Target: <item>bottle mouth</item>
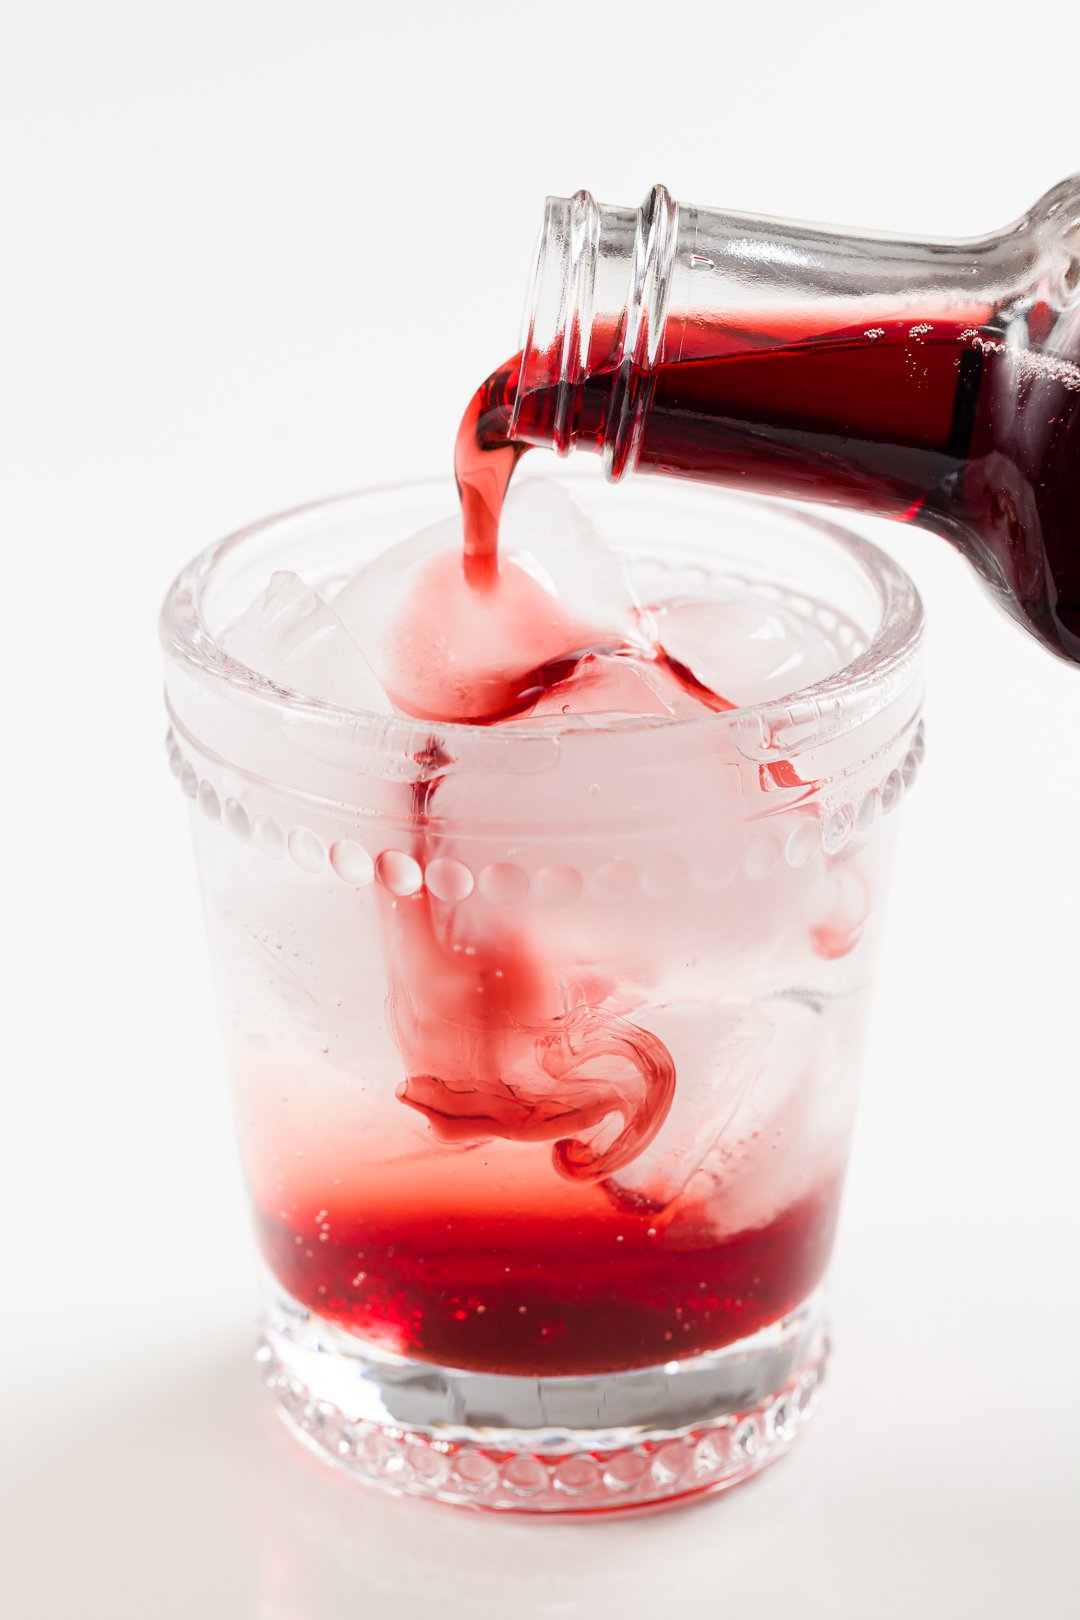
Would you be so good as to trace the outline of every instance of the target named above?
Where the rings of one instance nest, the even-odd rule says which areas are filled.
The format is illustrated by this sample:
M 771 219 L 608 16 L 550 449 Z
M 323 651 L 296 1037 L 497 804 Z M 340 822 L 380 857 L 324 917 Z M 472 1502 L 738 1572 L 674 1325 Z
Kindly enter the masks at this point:
M 510 437 L 521 437 L 523 404 L 529 396 L 543 389 L 553 403 L 545 415 L 545 443 L 565 456 L 578 440 L 584 382 L 600 373 L 611 380 L 600 435 L 600 451 L 609 477 L 616 479 L 636 465 L 655 366 L 661 354 L 671 273 L 678 237 L 678 206 L 664 187 L 657 184 L 637 209 L 600 204 L 584 189 L 569 198 L 549 197 L 534 259 L 522 341 L 523 360 L 511 418 Z
M 551 446 L 563 456 L 574 446 L 574 395 L 586 378 L 601 227 L 601 210 L 589 192 L 581 190 L 569 198 L 547 197 L 543 224 L 536 246 L 525 315 L 522 345 L 523 360 L 511 418 L 510 437 L 514 438 L 520 426 L 522 406 L 527 395 L 538 388 L 550 388 L 556 397 L 551 422 Z

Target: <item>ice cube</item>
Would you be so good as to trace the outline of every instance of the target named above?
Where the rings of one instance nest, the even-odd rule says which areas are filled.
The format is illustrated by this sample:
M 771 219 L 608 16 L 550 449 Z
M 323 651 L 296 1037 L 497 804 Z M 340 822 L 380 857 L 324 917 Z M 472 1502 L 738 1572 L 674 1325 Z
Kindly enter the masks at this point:
M 333 607 L 357 643 L 363 646 L 395 704 L 406 713 L 437 720 L 489 719 L 527 709 L 540 671 L 591 648 L 615 647 L 641 634 L 629 582 L 620 559 L 600 540 L 573 501 L 549 481 L 532 480 L 513 490 L 506 501 L 498 572 L 481 586 L 465 579 L 459 518 L 448 519 L 389 549 L 341 590 Z
M 225 637 L 228 654 L 277 685 L 315 699 L 353 709 L 387 712 L 389 706 L 382 688 L 369 663 L 332 608 L 293 571 L 278 571 Z
M 764 1226 L 797 1201 L 839 1177 L 846 1158 L 865 1032 L 868 990 L 864 987 L 838 995 L 793 986 L 769 995 L 762 1004 L 773 1030 L 766 1064 L 702 1166 L 695 1191 L 700 1187 L 703 1199 L 702 1218 L 719 1232 Z
M 578 618 L 602 633 L 600 639 L 638 639 L 639 612 L 626 563 L 598 534 L 588 517 L 558 482 L 542 477 L 520 479 L 511 486 L 504 505 L 500 535 L 501 552 L 531 574 Z
M 605 1183 L 605 1191 L 617 1205 L 659 1214 L 679 1196 L 715 1147 L 764 1068 L 772 1039 L 772 1024 L 764 1012 L 753 1004 L 704 1001 L 643 1006 L 630 1015 L 632 1022 L 663 1042 L 675 1065 L 675 1093 L 665 1123 L 642 1153 Z
M 608 717 L 636 717 L 665 720 L 708 713 L 714 707 L 686 687 L 669 668 L 666 663 L 626 650 L 615 653 L 588 653 L 571 667 L 565 677 L 546 689 L 532 706 L 521 715 L 520 724 L 528 725 L 553 720 L 561 725 L 600 724 Z
M 737 706 L 777 699 L 821 680 L 842 666 L 846 655 L 826 631 L 783 603 L 758 595 L 748 588 L 743 592 L 667 601 L 653 610 L 657 638 L 666 655 L 689 671 L 703 686 Z

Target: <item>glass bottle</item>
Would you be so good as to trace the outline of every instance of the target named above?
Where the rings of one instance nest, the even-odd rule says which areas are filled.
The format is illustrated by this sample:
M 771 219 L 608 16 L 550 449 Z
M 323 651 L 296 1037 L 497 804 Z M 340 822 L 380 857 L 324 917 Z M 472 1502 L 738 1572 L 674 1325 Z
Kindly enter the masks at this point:
M 706 480 L 781 496 L 839 504 L 918 523 L 946 538 L 970 560 L 1005 609 L 1058 655 L 1080 662 L 1080 181 L 1080 175 L 1058 185 L 1021 219 L 1000 233 L 967 240 L 912 241 L 680 205 L 659 185 L 638 209 L 600 205 L 587 192 L 548 201 L 532 282 L 523 354 L 489 381 L 488 401 L 515 450 L 531 445 L 599 451 L 613 479 L 633 469 Z

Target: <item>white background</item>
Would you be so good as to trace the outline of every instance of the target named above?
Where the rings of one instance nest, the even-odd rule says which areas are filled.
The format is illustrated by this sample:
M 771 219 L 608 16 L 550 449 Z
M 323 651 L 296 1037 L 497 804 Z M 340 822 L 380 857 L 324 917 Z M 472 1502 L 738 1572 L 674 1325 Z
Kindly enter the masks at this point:
M 182 802 L 165 765 L 155 615 L 168 579 L 197 548 L 248 519 L 322 493 L 444 468 L 465 396 L 515 344 L 529 256 L 547 191 L 635 202 L 657 178 L 686 200 L 925 233 L 961 234 L 1003 225 L 1080 162 L 1075 12 L 1010 6 L 590 4 L 134 3 L 4 0 L 0 49 L 0 493 L 5 541 L 3 874 L 7 978 L 2 1149 L 4 1613 L 130 1620 L 363 1617 L 734 1615 L 933 1620 L 1075 1614 L 1080 1442 L 1077 1171 L 1080 680 L 997 616 L 962 563 L 930 536 L 871 525 L 920 582 L 931 616 L 928 764 L 909 803 L 832 1295 L 838 1346 L 822 1414 L 792 1457 L 746 1490 L 675 1516 L 586 1526 L 494 1522 L 369 1496 L 296 1453 L 272 1423 L 248 1362 L 255 1272 L 223 1084 Z

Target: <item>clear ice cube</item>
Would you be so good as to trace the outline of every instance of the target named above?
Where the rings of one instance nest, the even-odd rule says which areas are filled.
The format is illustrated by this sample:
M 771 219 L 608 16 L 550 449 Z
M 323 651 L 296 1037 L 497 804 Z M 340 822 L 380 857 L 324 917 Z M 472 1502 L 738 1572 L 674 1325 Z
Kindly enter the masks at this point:
M 764 1011 L 752 1004 L 701 1001 L 641 1006 L 630 1015 L 632 1022 L 663 1042 L 675 1066 L 675 1086 L 671 1106 L 663 1125 L 644 1151 L 604 1184 L 608 1195 L 621 1206 L 660 1213 L 678 1198 L 719 1142 L 765 1067 L 772 1039 L 772 1023 Z
M 225 639 L 228 654 L 277 685 L 315 699 L 362 711 L 389 712 L 389 705 L 375 673 L 333 609 L 293 571 L 275 571 L 265 589 L 234 625 Z
M 558 482 L 544 477 L 523 478 L 511 485 L 504 507 L 500 532 L 500 550 L 539 582 L 576 617 L 612 639 L 636 640 L 637 606 L 626 563 L 597 532 L 586 514 Z
M 784 603 L 747 591 L 668 601 L 652 610 L 658 639 L 666 655 L 687 669 L 703 686 L 737 706 L 778 699 L 827 677 L 842 665 L 846 657 L 836 642 L 825 630 Z

